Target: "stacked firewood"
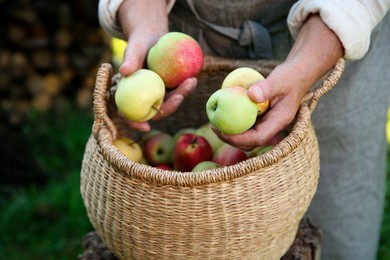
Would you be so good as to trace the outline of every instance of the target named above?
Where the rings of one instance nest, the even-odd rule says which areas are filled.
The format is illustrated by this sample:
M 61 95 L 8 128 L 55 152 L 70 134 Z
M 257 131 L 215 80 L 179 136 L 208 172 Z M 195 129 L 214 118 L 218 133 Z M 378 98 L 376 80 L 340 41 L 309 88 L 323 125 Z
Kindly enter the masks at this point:
M 7 117 L 10 122 L 16 124 L 22 121 L 27 111 L 32 108 L 45 112 L 55 108 L 61 104 L 61 100 L 68 99 L 74 102 L 76 106 L 86 107 L 91 105 L 92 95 L 97 69 L 102 62 L 111 62 L 112 56 L 108 36 L 102 30 L 98 22 L 97 13 L 97 1 L 80 0 L 76 1 L 59 0 L 55 1 L 49 0 L 22 0 L 6 1 L 0 0 L 0 14 L 3 21 L 0 25 L 0 30 L 3 34 L 0 38 L 0 109 Z

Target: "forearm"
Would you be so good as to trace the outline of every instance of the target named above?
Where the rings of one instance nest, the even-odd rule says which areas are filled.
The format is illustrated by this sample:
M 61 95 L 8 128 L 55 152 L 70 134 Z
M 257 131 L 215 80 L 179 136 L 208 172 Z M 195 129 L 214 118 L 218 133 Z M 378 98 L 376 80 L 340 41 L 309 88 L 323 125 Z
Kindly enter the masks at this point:
M 313 84 L 331 68 L 344 54 L 344 49 L 338 37 L 322 20 L 318 14 L 314 14 L 309 16 L 303 25 L 289 54 L 286 60 L 287 63 L 291 63 L 296 69 L 304 83 L 311 86 Z
M 288 18 L 288 25 L 291 33 L 294 38 L 297 36 L 308 16 L 313 13 L 318 13 L 326 25 L 333 30 L 340 40 L 345 50 L 344 54 L 344 58 L 353 60 L 362 58 L 368 50 L 370 43 L 370 39 L 371 33 L 374 28 L 386 14 L 390 7 L 390 1 L 386 0 L 374 0 L 370 1 L 364 0 L 326 0 L 299 0 L 291 9 Z
M 166 4 L 166 0 L 124 0 L 119 7 L 117 15 L 117 20 L 122 31 L 126 38 L 129 38 L 130 34 L 135 33 L 139 35 L 145 35 L 145 36 L 158 34 L 160 36 L 168 31 L 168 19 L 166 11 L 167 6 Z
M 98 10 L 98 14 L 99 22 L 101 26 L 105 31 L 107 33 L 111 36 L 125 40 L 127 40 L 127 38 L 124 34 L 118 18 L 119 7 L 128 0 L 99 0 Z M 166 13 L 169 13 L 173 6 L 176 0 L 165 0 L 165 8 Z M 155 3 L 161 1 L 154 1 L 149 4 L 149 7 L 153 7 Z M 138 4 L 144 4 L 149 2 L 140 0 Z M 141 15 L 143 19 L 149 20 L 150 17 L 144 16 Z M 129 7 L 133 8 L 137 10 L 132 6 Z

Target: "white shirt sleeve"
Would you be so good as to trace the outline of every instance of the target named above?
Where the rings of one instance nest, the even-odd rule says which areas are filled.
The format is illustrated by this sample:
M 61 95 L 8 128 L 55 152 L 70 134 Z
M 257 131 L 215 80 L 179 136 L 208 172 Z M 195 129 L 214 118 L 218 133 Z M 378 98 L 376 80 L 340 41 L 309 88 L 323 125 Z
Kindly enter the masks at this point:
M 289 27 L 290 32 L 294 38 L 298 35 L 300 29 L 309 14 L 314 13 L 319 13 L 320 17 L 328 27 L 334 31 L 340 40 L 345 50 L 345 59 L 355 60 L 363 57 L 368 50 L 370 43 L 370 39 L 371 33 L 374 28 L 386 14 L 390 7 L 390 0 L 378 0 L 374 1 L 362 0 L 301 0 L 294 4 L 289 13 L 287 22 Z
M 124 0 L 99 0 L 98 9 L 98 14 L 99 22 L 101 26 L 110 36 L 121 39 L 127 40 L 123 34 L 122 30 L 117 21 L 117 13 L 120 6 Z M 167 12 L 170 12 L 175 2 L 174 0 L 167 0 Z

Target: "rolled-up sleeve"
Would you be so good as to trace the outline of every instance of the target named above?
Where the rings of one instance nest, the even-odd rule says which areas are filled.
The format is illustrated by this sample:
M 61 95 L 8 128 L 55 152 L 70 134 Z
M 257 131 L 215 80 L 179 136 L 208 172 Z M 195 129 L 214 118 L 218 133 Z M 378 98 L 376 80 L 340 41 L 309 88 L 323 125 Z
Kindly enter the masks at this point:
M 98 14 L 99 22 L 101 26 L 110 36 L 121 39 L 127 40 L 123 33 L 121 28 L 117 20 L 117 13 L 120 6 L 125 0 L 99 0 L 98 9 Z M 174 0 L 167 0 L 167 12 L 169 13 L 173 6 L 175 2 Z
M 345 50 L 344 58 L 354 60 L 362 58 L 369 49 L 371 32 L 384 16 L 390 7 L 390 0 L 375 1 L 359 0 L 301 0 L 294 4 L 289 13 L 287 22 L 290 32 L 294 38 L 298 35 L 299 31 L 309 14 L 314 13 L 318 13 L 326 25 L 335 32 L 342 44 Z

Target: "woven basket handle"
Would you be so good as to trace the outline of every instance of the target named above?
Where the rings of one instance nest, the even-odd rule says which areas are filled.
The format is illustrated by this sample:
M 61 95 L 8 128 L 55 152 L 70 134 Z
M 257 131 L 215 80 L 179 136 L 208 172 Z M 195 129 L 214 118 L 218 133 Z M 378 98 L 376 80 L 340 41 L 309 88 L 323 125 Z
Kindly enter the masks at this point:
M 309 108 L 312 114 L 314 110 L 320 97 L 334 87 L 340 78 L 344 70 L 345 64 L 345 60 L 342 58 L 337 61 L 337 62 L 330 72 L 328 73 L 326 77 L 319 86 L 312 90 L 307 93 L 304 98 L 302 102 L 308 102 Z
M 93 97 L 94 99 L 93 103 L 94 117 L 94 123 L 92 129 L 93 136 L 98 140 L 98 133 L 100 128 L 104 125 L 107 127 L 110 132 L 113 139 L 116 139 L 117 135 L 117 131 L 115 126 L 110 118 L 109 119 L 107 108 L 107 98 L 108 89 L 111 85 L 111 83 L 113 72 L 113 68 L 111 64 L 107 63 L 103 63 L 98 70 L 95 85 Z

